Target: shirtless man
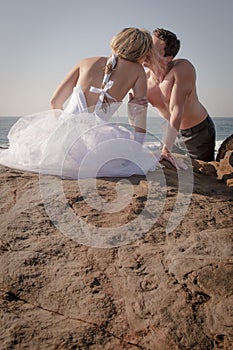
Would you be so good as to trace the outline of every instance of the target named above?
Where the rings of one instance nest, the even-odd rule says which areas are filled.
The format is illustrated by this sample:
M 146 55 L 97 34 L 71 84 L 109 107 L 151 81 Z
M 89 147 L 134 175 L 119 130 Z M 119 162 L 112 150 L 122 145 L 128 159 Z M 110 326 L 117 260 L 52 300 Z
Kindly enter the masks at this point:
M 175 142 L 180 140 L 185 146 L 184 148 L 191 158 L 198 159 L 208 162 L 214 160 L 215 138 L 215 126 L 206 109 L 200 102 L 197 95 L 196 86 L 196 75 L 194 66 L 186 59 L 174 59 L 180 48 L 180 42 L 174 33 L 164 29 L 155 29 L 153 32 L 153 39 L 154 47 L 159 55 L 158 66 L 154 68 L 149 58 L 144 62 L 144 66 L 148 68 L 147 72 L 148 100 L 151 105 L 157 108 L 162 117 L 169 121 L 164 143 L 161 154 L 161 159 L 166 159 L 175 166 L 177 165 L 175 160 L 171 153 Z M 130 102 L 136 102 L 131 95 Z

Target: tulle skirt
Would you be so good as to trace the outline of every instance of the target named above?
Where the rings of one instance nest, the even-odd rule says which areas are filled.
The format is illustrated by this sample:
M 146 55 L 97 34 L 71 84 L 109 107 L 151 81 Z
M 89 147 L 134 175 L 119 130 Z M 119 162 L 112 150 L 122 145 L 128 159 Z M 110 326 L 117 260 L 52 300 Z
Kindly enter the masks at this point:
M 133 133 L 126 128 L 117 124 L 106 122 L 101 119 L 94 113 L 90 113 L 68 114 L 61 110 L 50 110 L 43 112 L 20 118 L 12 127 L 8 135 L 9 141 L 9 148 L 0 152 L 0 163 L 6 166 L 19 169 L 43 174 L 56 175 L 66 178 L 74 179 L 96 177 L 125 177 L 135 175 L 144 175 L 150 170 L 154 170 L 158 162 L 158 160 L 153 153 L 133 139 Z

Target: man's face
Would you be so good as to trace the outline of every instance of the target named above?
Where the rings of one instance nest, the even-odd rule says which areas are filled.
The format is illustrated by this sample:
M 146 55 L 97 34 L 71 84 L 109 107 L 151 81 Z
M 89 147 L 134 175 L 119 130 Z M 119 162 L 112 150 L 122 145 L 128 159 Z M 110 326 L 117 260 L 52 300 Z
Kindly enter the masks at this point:
M 152 36 L 153 44 L 153 49 L 155 50 L 156 56 L 158 59 L 158 61 L 164 61 L 165 46 L 165 42 L 162 40 L 158 38 L 154 35 Z M 148 68 L 152 68 L 152 63 L 150 55 L 149 57 L 148 55 L 143 63 L 144 66 Z
M 159 56 L 164 57 L 165 51 L 165 42 L 157 37 L 158 36 L 154 35 L 152 37 L 153 42 L 153 46 L 156 51 L 159 55 Z

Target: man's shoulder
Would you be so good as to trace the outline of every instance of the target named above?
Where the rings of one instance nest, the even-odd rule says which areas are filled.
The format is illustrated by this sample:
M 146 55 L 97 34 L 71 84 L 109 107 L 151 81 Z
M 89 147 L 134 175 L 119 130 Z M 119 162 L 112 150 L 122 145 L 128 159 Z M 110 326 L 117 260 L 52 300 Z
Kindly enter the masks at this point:
M 195 68 L 191 62 L 187 59 L 182 58 L 178 59 L 173 60 L 173 66 L 171 70 L 174 76 L 180 79 L 196 79 L 196 73 Z
M 175 61 L 173 67 L 170 72 L 171 72 L 171 75 L 175 82 L 179 83 L 184 88 L 188 91 L 191 92 L 194 87 L 195 87 L 196 79 L 196 74 L 195 69 L 191 62 L 189 60 L 185 59 L 176 59 L 178 60 L 173 60 Z
M 191 62 L 191 61 L 185 58 L 177 58 L 179 59 L 175 59 L 171 62 L 173 62 L 173 68 L 175 68 L 179 69 L 180 67 L 184 68 L 185 67 L 190 69 L 194 69 L 194 65 Z

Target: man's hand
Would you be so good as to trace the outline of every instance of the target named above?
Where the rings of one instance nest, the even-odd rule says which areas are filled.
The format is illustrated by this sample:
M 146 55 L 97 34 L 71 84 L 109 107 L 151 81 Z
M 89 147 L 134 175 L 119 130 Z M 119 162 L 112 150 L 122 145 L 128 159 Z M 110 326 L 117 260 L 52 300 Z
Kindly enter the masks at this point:
M 160 157 L 160 161 L 165 160 L 166 160 L 176 168 L 178 169 L 180 168 L 177 168 L 177 165 L 172 155 L 169 151 L 166 146 L 163 146 L 163 147 Z
M 129 93 L 129 101 L 127 106 L 128 108 L 128 116 L 130 125 L 133 126 L 136 132 L 145 132 L 146 128 L 146 113 L 148 102 L 146 97 L 137 97 L 135 98 L 132 93 Z
M 148 102 L 147 97 L 134 97 L 132 93 L 129 93 L 129 99 L 128 103 L 140 105 L 146 107 L 148 106 Z
M 187 170 L 188 167 L 183 163 L 178 161 L 170 152 L 164 144 L 160 157 L 160 161 L 165 160 L 166 160 L 173 166 L 178 170 L 184 169 L 182 170 Z

